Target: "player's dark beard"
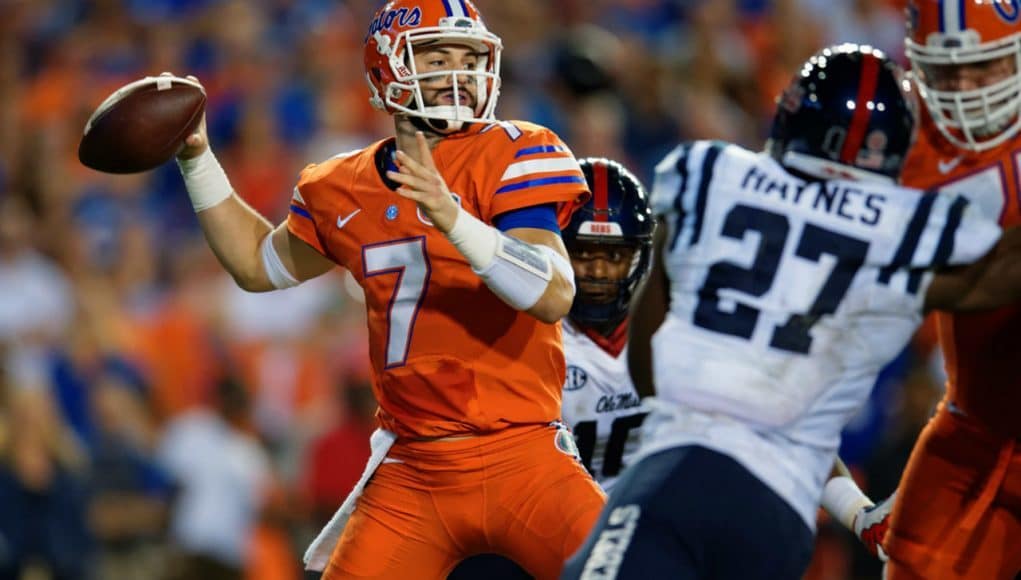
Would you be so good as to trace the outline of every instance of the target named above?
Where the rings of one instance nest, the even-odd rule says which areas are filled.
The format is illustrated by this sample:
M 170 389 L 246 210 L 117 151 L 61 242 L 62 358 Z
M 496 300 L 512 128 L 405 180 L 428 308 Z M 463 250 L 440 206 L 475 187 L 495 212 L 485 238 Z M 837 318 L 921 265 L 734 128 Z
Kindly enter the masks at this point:
M 441 119 L 428 119 L 408 114 L 408 118 L 414 128 L 428 134 L 440 136 L 445 136 L 451 134 L 448 121 Z M 470 98 L 463 99 L 463 106 L 467 106 L 474 111 L 474 98 L 468 95 Z M 473 124 L 465 121 L 459 131 L 464 131 Z M 437 91 L 437 97 L 446 93 L 452 93 L 453 89 L 442 91 Z M 434 101 L 426 105 L 429 106 L 437 106 Z
M 429 134 L 441 135 L 445 135 L 448 124 L 445 120 L 431 119 L 427 119 L 415 116 L 409 116 L 409 119 L 414 128 Z
M 612 307 L 619 299 L 621 290 L 621 282 L 604 278 L 576 277 L 576 290 L 575 305 L 583 305 L 587 307 Z M 608 336 L 618 329 L 621 323 L 628 316 L 625 310 L 604 320 L 580 320 L 572 315 L 572 319 L 577 326 L 593 331 L 603 336 Z
M 625 317 L 625 315 L 623 315 L 618 318 L 601 322 L 595 322 L 585 323 L 584 326 L 604 337 L 608 337 L 616 331 Z

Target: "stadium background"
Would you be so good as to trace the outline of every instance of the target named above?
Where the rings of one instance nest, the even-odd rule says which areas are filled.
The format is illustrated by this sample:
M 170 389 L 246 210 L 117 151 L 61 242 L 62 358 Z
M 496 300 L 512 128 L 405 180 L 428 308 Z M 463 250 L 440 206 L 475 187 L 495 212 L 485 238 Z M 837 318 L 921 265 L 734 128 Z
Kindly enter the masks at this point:
M 368 106 L 362 66 L 362 36 L 378 2 L 364 0 L 0 0 L 0 578 L 128 578 L 141 580 L 185 577 L 201 569 L 207 577 L 285 580 L 300 577 L 300 552 L 358 477 L 365 457 L 373 402 L 367 388 L 365 334 L 358 291 L 340 271 L 284 292 L 253 296 L 236 288 L 205 246 L 174 164 L 136 176 L 103 176 L 77 164 L 76 145 L 89 112 L 113 89 L 140 76 L 167 71 L 197 75 L 207 87 L 211 140 L 237 191 L 274 222 L 282 218 L 298 171 L 307 163 L 366 144 L 391 132 L 391 120 Z M 532 120 L 557 130 L 578 156 L 597 155 L 623 160 L 647 182 L 656 161 L 680 139 L 709 137 L 761 147 L 776 95 L 802 60 L 823 44 L 845 40 L 873 44 L 903 61 L 902 0 L 477 0 L 488 26 L 505 40 L 500 118 Z M 869 494 L 879 499 L 893 490 L 914 439 L 941 390 L 941 369 L 931 332 L 925 332 L 885 373 L 873 398 L 848 431 L 843 452 Z M 810 579 L 877 578 L 879 569 L 845 531 L 823 522 Z M 32 564 L 26 571 L 11 568 L 28 553 Z

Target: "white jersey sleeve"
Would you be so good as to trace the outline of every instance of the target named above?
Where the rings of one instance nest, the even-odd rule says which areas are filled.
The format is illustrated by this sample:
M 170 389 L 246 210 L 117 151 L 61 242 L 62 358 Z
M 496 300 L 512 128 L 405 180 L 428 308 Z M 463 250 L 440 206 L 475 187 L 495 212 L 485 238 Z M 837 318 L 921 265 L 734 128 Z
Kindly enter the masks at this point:
M 911 307 L 920 308 L 924 301 L 925 292 L 936 270 L 943 267 L 968 264 L 976 261 L 988 253 L 1002 234 L 997 223 L 983 217 L 979 209 L 962 196 L 905 189 L 900 189 L 892 198 L 891 206 L 896 210 L 890 213 L 889 221 L 907 225 L 901 227 L 903 234 L 897 243 L 874 245 L 880 260 L 884 265 L 878 270 L 877 282 L 887 290 L 886 297 L 895 300 L 894 295 L 915 298 L 907 301 Z

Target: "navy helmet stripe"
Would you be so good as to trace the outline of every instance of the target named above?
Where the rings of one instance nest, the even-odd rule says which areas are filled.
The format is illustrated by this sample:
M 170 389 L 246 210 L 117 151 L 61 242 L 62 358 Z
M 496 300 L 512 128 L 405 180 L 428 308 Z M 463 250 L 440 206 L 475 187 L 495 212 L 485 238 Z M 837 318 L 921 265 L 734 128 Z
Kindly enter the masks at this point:
M 469 12 L 466 5 L 465 0 L 443 0 L 443 3 L 448 16 L 455 17 L 468 17 L 470 13 Z
M 952 34 L 963 32 L 966 28 L 965 15 L 965 3 L 972 0 L 938 0 L 939 24 L 939 30 L 941 33 Z

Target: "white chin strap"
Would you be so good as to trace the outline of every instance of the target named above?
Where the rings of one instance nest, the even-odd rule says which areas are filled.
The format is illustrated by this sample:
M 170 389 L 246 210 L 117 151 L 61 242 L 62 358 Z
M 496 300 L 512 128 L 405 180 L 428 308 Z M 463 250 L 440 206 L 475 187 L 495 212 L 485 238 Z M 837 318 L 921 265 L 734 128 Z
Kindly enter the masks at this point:
M 963 149 L 979 152 L 995 148 L 1014 138 L 1021 128 L 1021 80 L 1016 75 L 1002 84 L 1006 90 L 994 92 L 983 89 L 961 93 L 934 90 L 919 82 L 930 113 L 938 129 L 951 144 Z
M 442 106 L 431 106 L 422 108 L 425 115 L 420 117 L 425 122 L 436 130 L 441 133 L 450 133 L 459 131 L 463 128 L 465 121 L 456 119 L 473 119 L 474 113 L 471 108 L 464 106 L 459 106 L 446 105 Z

